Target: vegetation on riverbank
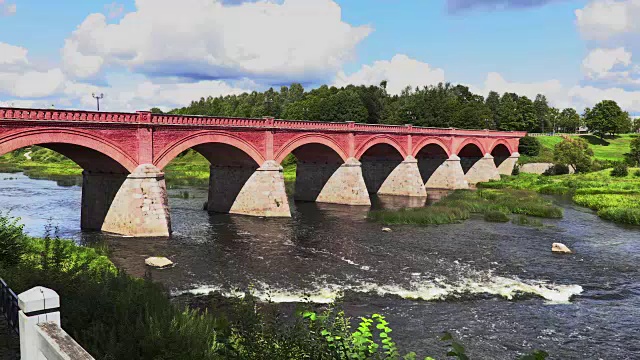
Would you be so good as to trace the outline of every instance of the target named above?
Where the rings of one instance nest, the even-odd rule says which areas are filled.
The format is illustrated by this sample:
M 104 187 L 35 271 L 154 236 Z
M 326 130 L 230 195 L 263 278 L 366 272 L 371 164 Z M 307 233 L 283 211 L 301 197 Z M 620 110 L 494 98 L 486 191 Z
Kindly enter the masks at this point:
M 594 154 L 594 159 L 601 161 L 618 161 L 620 162 L 625 161 L 625 154 L 630 153 L 630 142 L 639 135 L 635 134 L 623 134 L 612 137 L 606 137 L 602 139 L 594 135 L 590 135 L 570 136 L 573 137 L 579 137 L 587 141 Z M 519 161 L 520 164 L 544 162 L 554 163 L 553 159 L 554 147 L 564 139 L 560 136 L 537 136 L 536 139 L 540 142 L 541 146 L 539 155 L 535 156 L 529 156 L 521 154 Z
M 181 309 L 170 301 L 165 291 L 148 277 L 142 279 L 134 278 L 117 269 L 109 260 L 103 251 L 77 245 L 73 242 L 49 237 L 38 239 L 26 236 L 19 224 L 0 214 L 0 251 L 0 270 L 0 274 L 18 294 L 34 286 L 43 286 L 53 289 L 60 294 L 62 322 L 65 330 L 97 359 L 344 359 L 417 359 L 415 352 L 402 356 L 391 335 L 392 331 L 384 317 L 378 314 L 362 317 L 356 327 L 337 306 L 331 305 L 319 311 L 303 303 L 294 316 L 284 314 L 276 307 L 269 304 L 261 304 L 249 294 L 232 302 L 230 306 L 210 312 L 205 310 Z M 450 349 L 448 355 L 460 359 L 468 359 L 464 348 L 446 333 L 442 340 L 446 341 Z M 548 354 L 537 351 L 520 359 L 544 359 Z
M 368 219 L 390 225 L 398 224 L 435 225 L 453 223 L 468 219 L 473 214 L 482 214 L 487 221 L 508 221 L 511 214 L 523 215 L 546 218 L 562 218 L 562 208 L 556 206 L 539 196 L 535 192 L 509 189 L 496 190 L 489 189 L 476 191 L 464 190 L 457 190 L 435 204 L 431 206 L 416 208 L 409 208 L 397 210 L 377 210 L 369 212 Z
M 599 171 L 583 174 L 548 176 L 522 173 L 516 176 L 507 176 L 498 181 L 493 181 L 488 183 L 478 184 L 479 188 L 486 189 L 523 189 L 535 191 L 544 194 L 564 195 L 570 196 L 576 204 L 590 208 L 597 211 L 600 217 L 619 223 L 640 225 L 640 169 L 629 169 L 627 176 L 611 176 L 612 168 Z

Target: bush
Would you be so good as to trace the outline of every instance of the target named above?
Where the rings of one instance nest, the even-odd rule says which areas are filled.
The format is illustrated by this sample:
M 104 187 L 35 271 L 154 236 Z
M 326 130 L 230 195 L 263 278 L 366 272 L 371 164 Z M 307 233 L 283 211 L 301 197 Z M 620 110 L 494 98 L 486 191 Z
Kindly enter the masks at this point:
M 546 170 L 543 174 L 544 175 L 549 176 L 562 175 L 569 174 L 569 168 L 567 165 L 561 164 L 554 164 Z
M 633 177 L 640 177 L 640 170 L 635 170 L 637 171 L 634 171 L 633 175 L 635 176 Z
M 508 215 L 505 213 L 501 211 L 487 211 L 484 216 L 484 220 L 490 222 L 507 222 L 510 220 Z
M 532 156 L 539 156 L 541 148 L 541 144 L 539 140 L 534 137 L 526 136 L 521 138 L 519 144 L 518 151 L 521 155 Z
M 23 226 L 17 224 L 17 219 L 11 220 L 10 218 L 3 216 L 0 212 L 0 268 L 7 268 L 17 265 L 25 251 L 25 245 L 26 237 L 23 233 Z
M 572 167 L 576 173 L 589 172 L 591 170 L 593 151 L 590 147 L 588 142 L 581 138 L 571 138 L 567 137 L 562 141 L 554 146 L 554 162 L 561 164 L 565 164 Z
M 512 175 L 516 176 L 520 174 L 520 167 L 517 163 L 513 168 L 511 176 Z
M 628 169 L 627 165 L 623 162 L 618 162 L 611 171 L 611 176 L 616 177 L 624 177 L 628 176 Z

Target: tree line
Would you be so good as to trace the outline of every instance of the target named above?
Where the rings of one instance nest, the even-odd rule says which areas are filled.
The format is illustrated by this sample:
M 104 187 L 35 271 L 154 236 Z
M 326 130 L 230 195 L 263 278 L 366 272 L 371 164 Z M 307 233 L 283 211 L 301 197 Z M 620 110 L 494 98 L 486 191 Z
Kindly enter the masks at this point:
M 606 100 L 586 109 L 581 116 L 574 108 L 559 109 L 549 106 L 546 96 L 539 94 L 533 99 L 508 92 L 501 95 L 494 91 L 490 92 L 486 98 L 470 91 L 467 86 L 445 83 L 415 88 L 407 87 L 398 96 L 387 93 L 387 82 L 383 81 L 379 86 L 350 85 L 340 88 L 324 85 L 307 92 L 301 84 L 295 83 L 289 86 L 282 86 L 278 92 L 272 88 L 266 91 L 223 96 L 202 98 L 185 107 L 172 110 L 171 114 L 241 117 L 257 117 L 270 116 L 283 119 L 344 122 L 349 121 L 374 124 L 409 124 L 428 127 L 450 127 L 470 129 L 521 130 L 532 132 L 576 132 L 580 126 L 585 125 L 600 135 L 628 132 L 635 128 L 627 112 L 622 111 L 614 101 Z M 153 108 L 152 112 L 162 112 L 157 108 Z

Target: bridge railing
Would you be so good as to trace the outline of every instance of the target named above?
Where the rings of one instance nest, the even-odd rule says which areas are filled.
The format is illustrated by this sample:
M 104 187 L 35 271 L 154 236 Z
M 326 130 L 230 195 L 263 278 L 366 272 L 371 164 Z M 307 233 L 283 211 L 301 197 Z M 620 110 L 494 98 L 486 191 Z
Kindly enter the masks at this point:
M 0 315 L 3 315 L 7 320 L 8 326 L 17 333 L 19 332 L 18 317 L 19 310 L 18 301 L 18 297 L 15 293 L 7 284 L 4 280 L 0 278 Z
M 328 130 L 333 131 L 346 131 L 406 134 L 434 134 L 448 136 L 463 135 L 480 136 L 504 136 L 523 137 L 527 132 L 514 131 L 510 132 L 484 130 L 474 130 L 447 128 L 420 127 L 409 125 L 368 124 L 349 122 L 330 122 L 299 120 L 285 120 L 266 117 L 261 119 L 187 115 L 155 114 L 145 111 L 133 113 L 85 111 L 73 110 L 6 108 L 0 108 L 0 119 L 78 122 L 96 122 L 169 125 L 239 127 L 289 129 L 316 131 Z

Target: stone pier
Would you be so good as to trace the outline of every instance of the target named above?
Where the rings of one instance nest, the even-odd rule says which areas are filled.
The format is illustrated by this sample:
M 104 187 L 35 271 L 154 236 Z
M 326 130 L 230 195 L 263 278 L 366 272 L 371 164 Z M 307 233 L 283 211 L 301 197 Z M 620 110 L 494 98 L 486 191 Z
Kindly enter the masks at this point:
M 515 152 L 512 154 L 506 159 L 501 163 L 497 167 L 499 174 L 504 175 L 511 175 L 516 164 L 519 159 L 520 156 L 518 152 Z
M 266 162 L 259 168 L 244 166 L 218 166 L 212 165 L 210 169 L 210 180 L 207 210 L 212 212 L 229 213 L 253 216 L 276 217 L 290 217 L 291 215 L 284 182 L 283 169 L 279 164 L 272 160 Z
M 296 183 L 295 190 L 295 199 L 303 201 L 311 201 L 349 205 L 371 205 L 366 185 L 362 173 L 361 163 L 356 158 L 348 158 L 344 164 L 325 163 L 325 164 L 298 162 Z
M 468 189 L 469 185 L 465 177 L 460 158 L 453 153 L 449 158 L 444 161 L 433 173 L 426 182 L 425 187 L 428 189 L 445 189 L 449 190 L 464 189 Z
M 85 170 L 83 173 L 82 193 L 81 208 L 81 229 L 86 230 L 93 230 L 100 231 L 102 227 L 108 212 L 116 195 L 127 177 L 127 174 L 93 173 Z
M 418 162 L 413 156 L 408 156 L 405 160 L 398 165 L 387 177 L 378 190 L 378 194 L 385 195 L 411 196 L 414 197 L 427 197 L 427 192 L 418 167 Z
M 102 231 L 128 236 L 141 237 L 160 237 L 171 236 L 171 225 L 164 173 L 152 164 L 142 164 L 135 169 L 133 173 L 127 176 L 112 202 L 102 227 Z
M 500 180 L 500 175 L 495 165 L 493 156 L 487 153 L 485 156 L 476 161 L 471 167 L 465 175 L 465 179 L 467 180 L 469 184 L 476 184 L 482 182 L 487 182 L 491 180 Z

